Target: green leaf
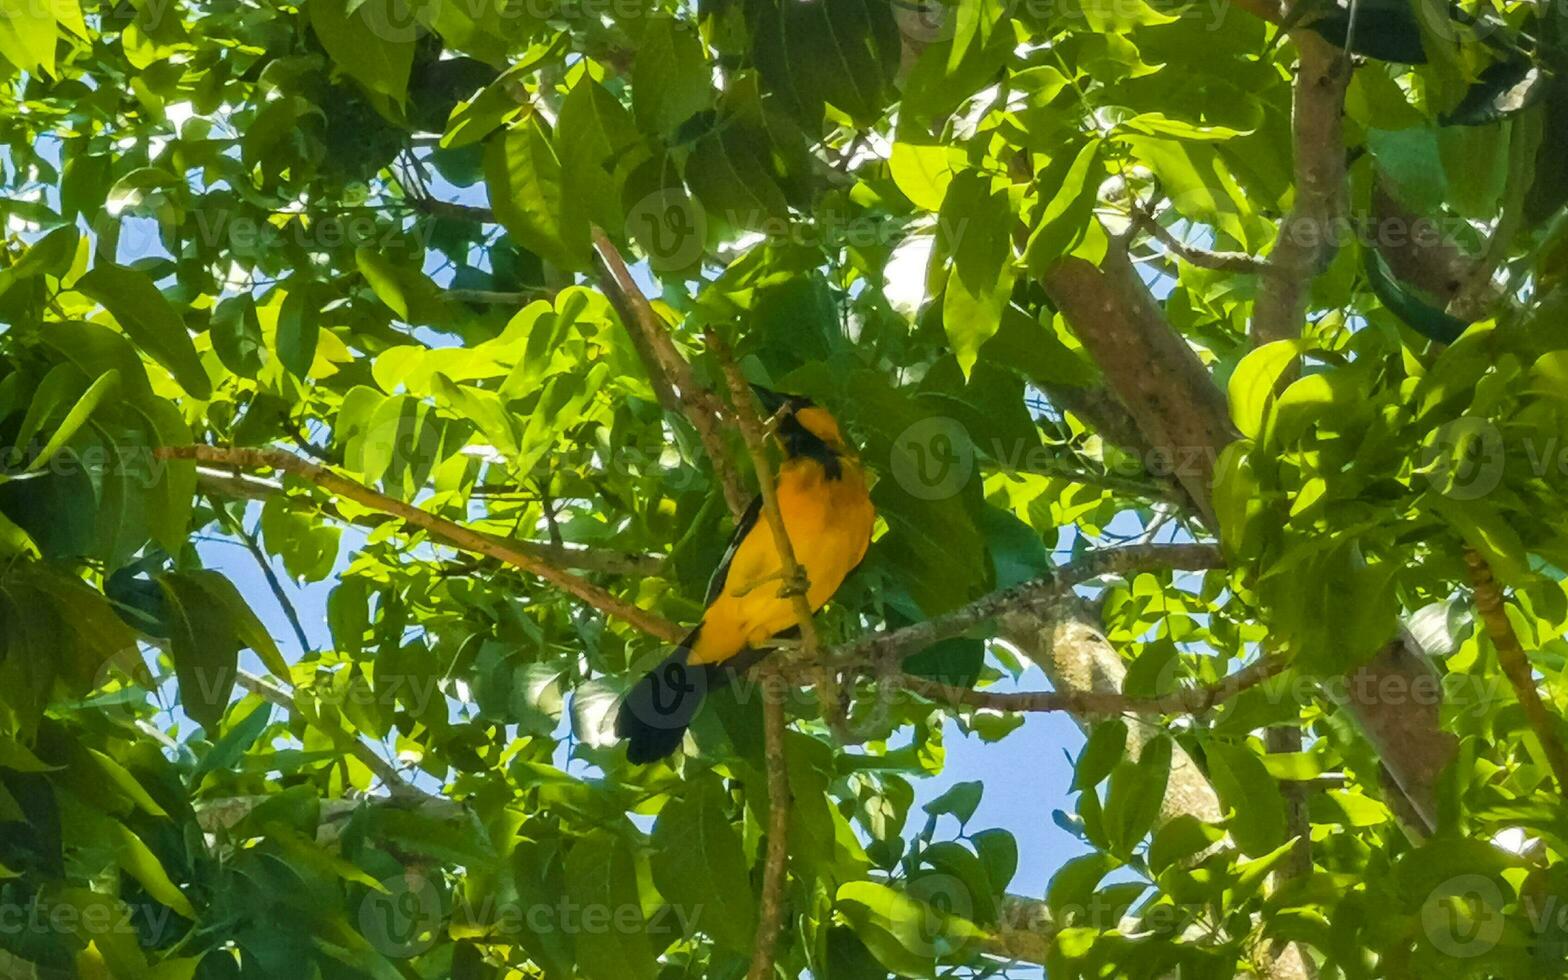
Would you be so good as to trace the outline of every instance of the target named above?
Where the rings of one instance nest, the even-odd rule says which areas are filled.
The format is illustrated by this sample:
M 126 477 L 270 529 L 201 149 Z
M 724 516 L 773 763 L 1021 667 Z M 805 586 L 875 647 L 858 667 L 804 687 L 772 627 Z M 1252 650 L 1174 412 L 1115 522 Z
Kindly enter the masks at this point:
M 700 39 L 691 27 L 666 15 L 656 15 L 646 19 L 632 72 L 633 111 L 638 125 L 645 132 L 661 136 L 671 133 L 692 116 L 712 106 L 711 71 Z
M 314 359 L 319 337 L 320 288 L 313 280 L 296 278 L 289 281 L 278 314 L 275 344 L 277 357 L 287 371 L 302 381 L 307 377 Z
M 191 784 L 196 786 L 207 773 L 231 770 L 237 766 L 245 753 L 265 729 L 271 718 L 271 705 L 263 700 L 242 718 L 230 725 L 200 760 L 191 774 Z
M 157 857 L 131 830 L 117 821 L 109 820 L 104 823 L 110 832 L 110 840 L 117 862 L 126 873 L 139 882 L 151 897 L 165 905 L 186 919 L 194 920 L 198 918 L 196 911 L 186 897 L 173 882 Z
M 1261 345 L 1248 352 L 1237 365 L 1228 383 L 1228 393 L 1231 416 L 1238 429 L 1248 438 L 1257 438 L 1262 430 L 1266 413 L 1275 396 L 1275 388 L 1287 368 L 1298 360 L 1306 343 L 1300 340 L 1280 340 Z
M 1428 492 L 1421 499 L 1423 504 L 1440 515 L 1465 541 L 1485 558 L 1500 582 L 1512 586 L 1523 584 L 1530 576 L 1529 558 L 1524 542 L 1489 496 L 1463 500 Z
M 1257 754 L 1245 746 L 1210 740 L 1204 745 L 1210 776 L 1222 805 L 1232 811 L 1228 826 L 1231 835 L 1242 852 L 1253 857 L 1266 855 L 1285 841 L 1286 817 L 1284 800 L 1278 785 Z
M 403 0 L 361 0 L 356 4 L 346 0 L 310 0 L 307 9 L 312 29 L 339 68 L 371 91 L 402 101 L 406 95 L 419 27 L 413 21 Z
M 185 541 L 197 487 L 197 472 L 194 460 L 153 460 L 146 476 L 153 481 L 146 498 L 146 520 L 153 539 L 171 553 L 177 552 Z M 154 448 L 188 445 L 195 441 L 180 409 L 163 398 L 140 399 L 133 404 L 150 429 L 148 441 Z
M 1099 852 L 1093 852 L 1068 860 L 1051 876 L 1046 895 L 1047 904 L 1057 922 L 1063 924 L 1081 920 L 1090 906 L 1091 897 L 1099 883 L 1108 874 L 1123 864 L 1115 855 Z
M 1159 828 L 1152 839 L 1147 857 L 1150 870 L 1157 875 L 1172 865 L 1202 852 L 1224 837 L 1224 830 L 1201 821 L 1195 815 L 1183 813 L 1174 817 Z
M 168 604 L 171 634 L 170 649 L 181 694 L 181 702 L 187 714 L 209 731 L 217 731 L 237 679 L 238 653 L 241 643 L 230 609 L 216 602 L 198 575 L 213 575 L 217 573 L 187 573 L 171 572 L 156 576 L 155 580 L 163 591 Z
M 1260 225 L 1246 194 L 1215 144 L 1167 137 L 1128 133 L 1117 137 L 1131 148 L 1135 156 L 1146 164 L 1159 180 L 1175 211 L 1189 220 L 1214 225 L 1226 236 L 1249 249 L 1255 246 L 1256 228 Z
M 967 169 L 953 178 L 943 202 L 938 227 L 937 253 L 951 258 L 951 270 L 946 281 L 942 310 L 944 330 L 966 378 L 977 359 L 982 344 L 996 333 L 1012 293 L 1015 276 L 1010 233 L 1014 215 L 1005 187 L 993 187 L 990 175 Z
M 25 450 L 42 430 L 45 423 L 67 405 L 80 398 L 85 391 L 87 383 L 82 373 L 74 364 L 63 362 L 54 366 L 32 392 L 26 414 L 14 437 L 15 445 Z M 116 369 L 110 367 L 109 371 L 117 373 Z
M 1118 764 L 1111 774 L 1103 814 L 1104 825 L 1115 852 L 1124 855 L 1129 854 L 1137 843 L 1151 830 L 1160 811 L 1171 769 L 1172 739 L 1162 734 L 1144 745 L 1137 762 L 1125 761 Z
M 242 377 L 254 379 L 262 368 L 265 343 L 252 294 L 247 293 L 221 300 L 213 312 L 209 324 L 209 334 L 216 354 L 225 367 Z
M 960 951 L 984 935 L 972 922 L 947 914 L 932 906 L 882 884 L 868 881 L 852 881 L 839 886 L 834 907 L 883 965 L 901 976 L 926 977 L 933 975 L 937 961 Z
M 485 179 L 492 208 L 513 239 L 552 264 L 567 270 L 584 269 L 588 264 L 588 226 L 581 221 L 568 224 L 564 207 L 561 164 L 537 115 L 530 115 L 487 144 L 484 163 Z
M 986 869 L 994 894 L 1003 896 L 1017 871 L 1019 854 L 1016 839 L 1012 833 L 1004 829 L 993 828 L 973 833 L 970 838 L 980 860 Z
M 617 174 L 619 163 L 641 140 L 630 114 L 603 85 L 584 74 L 563 101 L 554 135 L 556 152 L 562 168 L 563 205 L 577 214 L 567 218 L 568 223 L 592 222 L 605 229 L 620 230 L 627 224 L 621 203 L 622 189 Z
M 167 369 L 186 392 L 200 400 L 210 399 L 212 392 L 211 385 L 183 320 L 149 278 L 141 272 L 119 265 L 102 263 L 76 281 L 73 287 L 102 305 L 137 345 Z
M 168 813 L 164 809 L 147 791 L 138 779 L 122 766 L 118 761 L 90 746 L 85 746 L 86 752 L 109 783 L 131 800 L 140 810 L 153 817 L 167 817 Z
M 933 800 L 924 805 L 923 810 L 932 816 L 947 814 L 954 816 L 961 825 L 967 824 L 978 806 L 985 786 L 981 781 L 975 780 L 956 783 Z
M 1063 155 L 1052 162 L 1040 179 L 1039 186 L 1050 191 L 1051 197 L 1044 199 L 1041 211 L 1035 219 L 1025 250 L 1024 258 L 1031 273 L 1038 278 L 1058 259 L 1067 254 L 1091 221 L 1103 172 L 1098 158 L 1102 143 L 1097 139 L 1090 139 L 1072 156 Z
M 0 0 L 0 56 L 22 71 L 31 72 L 38 67 L 51 74 L 55 72 L 55 53 L 57 30 L 53 4 L 36 2 L 36 0 Z
M 113 369 L 95 379 L 74 405 L 27 468 L 27 472 L 35 472 L 43 468 L 55 454 L 71 440 L 103 401 L 118 390 L 120 379 L 119 373 Z
M 923 144 L 900 141 L 894 144 L 889 161 L 890 172 L 897 187 L 917 207 L 927 211 L 936 212 L 940 210 L 948 188 L 962 163 L 962 158 L 946 143 Z
M 363 648 L 364 635 L 369 626 L 368 593 L 367 582 L 362 576 L 340 576 L 339 583 L 329 593 L 327 603 L 327 618 L 335 651 L 357 660 Z
M 204 591 L 210 599 L 222 609 L 232 622 L 235 633 L 241 644 L 255 652 L 267 669 L 280 678 L 290 677 L 289 668 L 274 640 L 233 583 L 219 572 L 210 570 L 193 570 L 182 574 Z
M 385 304 L 402 320 L 407 320 L 409 315 L 409 305 L 395 266 L 380 250 L 369 247 L 360 247 L 355 250 L 355 260 L 356 266 L 377 297 Z
M 1076 764 L 1071 788 L 1074 792 L 1092 789 L 1105 779 L 1122 759 L 1126 748 L 1127 727 L 1124 721 L 1114 718 L 1096 723 Z
M 296 581 L 317 582 L 324 580 L 330 575 L 337 562 L 341 529 L 337 525 L 317 520 L 307 511 L 291 506 L 286 498 L 274 495 L 262 507 L 261 532 L 269 552 L 280 557 L 289 576 Z
M 1363 253 L 1363 267 L 1373 292 L 1385 307 L 1418 333 L 1438 343 L 1451 344 L 1457 341 L 1469 325 L 1418 296 L 1414 291 L 1397 280 L 1374 248 L 1364 248 Z
M 957 841 L 943 841 L 929 845 L 920 852 L 920 862 L 935 870 L 929 875 L 915 874 L 911 879 L 911 890 L 924 901 L 985 926 L 995 925 L 997 917 L 996 901 L 989 872 L 976 854 Z
M 706 915 L 696 920 L 696 925 L 724 944 L 742 953 L 750 950 L 754 937 L 755 919 L 754 902 L 741 841 L 727 814 L 728 796 L 719 780 L 705 777 L 682 797 L 670 800 L 660 812 L 652 837 L 652 873 L 661 894 L 677 908 L 708 910 Z
M 32 751 L 10 736 L 0 734 L 0 768 L 22 773 L 40 773 L 58 771 L 61 767 L 48 764 L 39 759 Z
M 581 929 L 576 936 L 577 967 L 584 980 L 653 980 L 658 972 L 642 912 L 632 851 L 623 838 L 604 831 L 596 831 L 574 842 L 565 860 L 565 877 L 568 897 L 582 909 L 594 909 L 608 920 L 606 929 Z

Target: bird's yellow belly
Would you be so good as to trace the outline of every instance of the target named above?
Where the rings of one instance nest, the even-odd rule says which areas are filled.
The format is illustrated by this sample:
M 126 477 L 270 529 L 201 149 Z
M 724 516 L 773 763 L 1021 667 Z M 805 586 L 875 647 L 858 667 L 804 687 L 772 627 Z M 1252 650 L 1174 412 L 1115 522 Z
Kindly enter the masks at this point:
M 796 558 L 806 572 L 809 584 L 807 597 L 813 611 L 824 606 L 867 551 L 873 526 L 874 512 L 858 469 L 847 471 L 841 479 L 825 480 L 819 465 L 791 463 L 780 472 L 778 491 L 780 510 Z M 754 647 L 797 624 L 792 598 L 780 594 L 786 585 L 771 528 L 764 518 L 746 538 L 733 559 L 722 595 L 708 608 L 689 662 L 695 664 L 723 662 L 748 647 Z

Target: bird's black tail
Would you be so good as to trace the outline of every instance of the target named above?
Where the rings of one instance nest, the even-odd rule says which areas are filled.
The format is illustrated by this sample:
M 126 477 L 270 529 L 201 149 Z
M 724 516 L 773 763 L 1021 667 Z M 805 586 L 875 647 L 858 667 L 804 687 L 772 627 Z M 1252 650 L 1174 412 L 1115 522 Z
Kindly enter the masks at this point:
M 696 641 L 696 630 L 676 649 L 632 688 L 620 707 L 615 724 L 615 734 L 627 742 L 627 759 L 634 764 L 644 764 L 667 756 L 679 746 L 707 691 L 712 673 L 706 665 L 692 666 L 688 664 L 691 645 Z

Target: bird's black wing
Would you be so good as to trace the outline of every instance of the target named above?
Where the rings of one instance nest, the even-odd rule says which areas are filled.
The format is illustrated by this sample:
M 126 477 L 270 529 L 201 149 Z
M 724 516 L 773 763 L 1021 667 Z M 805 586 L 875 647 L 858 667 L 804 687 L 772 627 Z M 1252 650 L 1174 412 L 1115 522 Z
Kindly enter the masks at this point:
M 704 605 L 711 605 L 724 589 L 732 561 L 742 541 L 758 523 L 762 506 L 762 498 L 759 493 L 751 502 L 739 519 L 725 551 L 715 571 L 710 579 Z

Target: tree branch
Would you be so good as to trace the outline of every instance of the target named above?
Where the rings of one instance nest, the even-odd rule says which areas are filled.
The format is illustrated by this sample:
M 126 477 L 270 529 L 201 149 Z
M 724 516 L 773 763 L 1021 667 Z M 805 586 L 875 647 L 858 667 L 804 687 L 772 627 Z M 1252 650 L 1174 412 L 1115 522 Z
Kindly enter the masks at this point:
M 208 500 L 221 520 L 243 543 L 256 562 L 276 600 L 294 632 L 302 653 L 314 649 L 303 626 L 295 606 L 286 594 L 267 556 L 260 546 L 256 536 L 246 531 L 240 520 L 233 517 L 213 499 Z
M 1307 308 L 1311 281 L 1333 259 L 1346 208 L 1346 171 L 1343 126 L 1344 97 L 1351 76 L 1348 57 L 1311 30 L 1303 28 L 1290 33 L 1299 54 L 1293 101 L 1293 130 L 1295 199 L 1292 209 L 1282 221 L 1255 301 L 1252 335 L 1255 344 L 1300 337 Z
M 1052 301 L 1070 323 L 1154 453 L 1165 455 L 1169 468 L 1211 528 L 1215 524 L 1209 493 L 1219 452 L 1236 437 L 1224 395 L 1184 338 L 1168 324 L 1150 291 L 1119 245 L 1112 243 L 1100 267 L 1071 256 L 1058 260 L 1041 280 Z
M 905 674 L 897 678 L 900 685 L 933 701 L 1002 711 L 1042 713 L 1065 711 L 1081 717 L 1122 715 L 1149 715 L 1202 714 L 1280 673 L 1287 665 L 1283 658 L 1265 657 L 1211 685 L 1187 688 L 1157 697 L 1135 697 L 1116 692 L 1068 689 L 1045 692 L 999 692 L 983 691 L 949 685 Z
M 815 661 L 819 648 L 808 592 L 810 584 L 805 570 L 798 561 L 778 502 L 775 475 L 767 454 L 762 424 L 753 407 L 751 393 L 727 346 L 716 333 L 707 334 L 708 346 L 718 360 L 730 391 L 735 416 L 758 480 L 762 504 L 762 514 L 770 529 L 784 578 L 779 595 L 791 598 L 801 635 L 803 648 L 808 660 Z
M 614 616 L 651 635 L 676 643 L 688 632 L 676 624 L 648 612 L 514 545 L 511 541 L 461 525 L 381 493 L 326 468 L 281 450 L 194 445 L 157 448 L 155 455 L 162 459 L 189 459 L 204 463 L 288 472 L 331 492 L 402 520 L 424 530 L 458 548 L 493 558 L 529 572 L 560 588 L 607 615 Z
M 777 945 L 784 919 L 784 895 L 788 877 L 788 836 L 792 800 L 787 769 L 785 699 L 783 689 L 775 691 L 765 690 L 763 699 L 765 760 L 769 805 L 767 846 L 758 922 L 747 980 L 773 980 Z M 780 677 L 770 667 L 764 677 Z
M 340 836 L 342 823 L 365 806 L 382 806 L 417 810 L 422 816 L 441 821 L 455 819 L 463 815 L 464 807 L 460 802 L 434 796 L 383 798 L 372 797 L 323 799 L 319 801 L 318 843 L 329 843 Z M 194 801 L 197 825 L 208 834 L 232 828 L 247 817 L 259 806 L 276 797 L 261 795 L 253 795 Z
M 1503 594 L 1485 558 L 1472 548 L 1466 547 L 1464 555 L 1472 586 L 1477 610 L 1497 652 L 1500 666 L 1515 692 L 1526 720 L 1540 743 L 1560 794 L 1568 793 L 1568 753 L 1558 735 L 1558 721 L 1542 701 L 1526 654 L 1507 616 Z
M 1148 231 L 1166 250 L 1192 265 L 1204 269 L 1242 274 L 1262 274 L 1268 269 L 1268 263 L 1244 252 L 1232 252 L 1212 251 L 1192 246 L 1180 240 L 1153 215 L 1145 211 L 1136 211 L 1132 217 L 1136 225 Z
M 1047 605 L 1079 585 L 1102 576 L 1171 568 L 1198 570 L 1221 568 L 1226 564 L 1219 547 L 1209 544 L 1149 544 L 1094 550 L 1050 573 L 990 594 L 940 616 L 887 632 L 873 634 L 835 648 L 829 655 L 832 662 L 842 667 L 884 670 L 894 667 L 904 658 L 942 640 L 955 637 L 1006 612 L 1023 611 Z
M 359 739 L 353 737 L 346 748 L 381 780 L 392 797 L 426 803 L 447 802 L 440 797 L 426 792 L 410 784 L 396 767 L 374 751 L 370 745 Z M 286 689 L 254 674 L 242 670 L 237 672 L 236 683 L 271 703 L 291 712 L 296 710 L 294 695 Z
M 518 550 L 559 568 L 636 577 L 658 577 L 666 573 L 663 555 L 641 554 L 567 544 L 558 546 L 548 543 L 496 536 Z M 286 496 L 281 482 L 229 469 L 197 466 L 198 486 L 202 493 L 234 500 L 266 500 L 280 496 L 292 507 L 297 507 L 299 498 Z M 369 528 L 377 527 L 393 518 L 381 513 L 346 516 L 329 501 L 315 502 L 313 510 L 344 523 Z
M 688 362 L 676 348 L 665 325 L 634 280 L 618 250 L 602 230 L 594 228 L 593 243 L 601 288 L 615 309 L 646 368 L 659 401 L 666 411 L 682 413 L 694 426 L 712 464 L 733 517 L 738 518 L 746 510 L 747 498 L 737 473 L 730 467 L 721 428 L 724 410 L 714 396 L 697 382 Z

